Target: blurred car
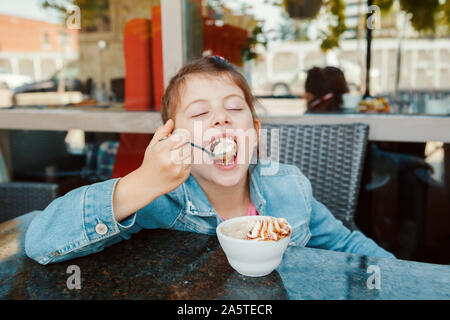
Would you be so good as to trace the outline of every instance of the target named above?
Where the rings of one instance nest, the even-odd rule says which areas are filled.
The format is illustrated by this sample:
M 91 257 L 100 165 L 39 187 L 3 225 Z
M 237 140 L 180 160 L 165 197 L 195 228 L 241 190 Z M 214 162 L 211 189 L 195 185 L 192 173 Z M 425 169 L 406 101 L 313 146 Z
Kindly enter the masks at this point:
M 257 95 L 268 95 L 276 97 L 285 96 L 295 96 L 302 97 L 305 92 L 305 85 L 307 74 L 307 69 L 303 70 L 300 69 L 294 70 L 287 72 L 272 73 L 270 76 L 270 80 L 268 75 L 264 76 L 258 75 L 258 80 L 256 81 L 254 90 Z M 351 61 L 342 60 L 339 67 L 344 72 L 349 88 L 351 92 L 359 92 L 361 84 L 361 72 L 360 67 L 358 64 Z M 378 92 L 379 72 L 377 68 L 371 68 L 371 88 L 373 92 Z
M 302 70 L 292 71 L 294 72 L 272 73 L 270 80 L 268 75 L 258 75 L 255 80 L 253 90 L 256 96 L 261 96 L 285 97 L 290 96 L 302 96 L 304 93 L 304 85 L 306 78 L 306 72 Z
M 83 86 L 82 82 L 78 79 L 79 75 L 79 70 L 78 66 L 74 63 L 68 65 L 64 68 L 60 70 L 56 71 L 50 79 L 29 83 L 21 86 L 14 89 L 14 94 L 22 93 L 39 92 L 55 92 L 58 90 L 58 86 L 62 78 L 64 78 L 65 91 L 83 91 Z
M 9 88 L 10 89 L 14 89 L 25 84 L 30 83 L 33 81 L 31 77 L 23 75 L 11 73 L 5 70 L 0 69 L 0 87 L 4 88 L 5 87 Z

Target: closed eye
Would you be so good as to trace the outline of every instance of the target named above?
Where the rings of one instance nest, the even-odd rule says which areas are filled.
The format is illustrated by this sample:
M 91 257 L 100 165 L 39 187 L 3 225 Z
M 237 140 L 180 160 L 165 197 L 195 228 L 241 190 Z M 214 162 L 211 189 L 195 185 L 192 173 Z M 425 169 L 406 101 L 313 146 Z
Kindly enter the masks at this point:
M 191 117 L 194 118 L 199 117 L 208 113 L 209 112 L 201 112 L 203 113 L 196 114 Z

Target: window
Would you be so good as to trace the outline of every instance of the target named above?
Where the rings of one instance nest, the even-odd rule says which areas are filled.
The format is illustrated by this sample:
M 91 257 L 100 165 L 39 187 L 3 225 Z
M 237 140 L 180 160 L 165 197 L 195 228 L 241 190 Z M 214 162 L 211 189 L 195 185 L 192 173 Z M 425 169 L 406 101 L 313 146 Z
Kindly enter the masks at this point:
M 41 33 L 41 47 L 43 50 L 47 50 L 51 48 L 50 37 L 48 32 L 44 31 L 42 32 Z

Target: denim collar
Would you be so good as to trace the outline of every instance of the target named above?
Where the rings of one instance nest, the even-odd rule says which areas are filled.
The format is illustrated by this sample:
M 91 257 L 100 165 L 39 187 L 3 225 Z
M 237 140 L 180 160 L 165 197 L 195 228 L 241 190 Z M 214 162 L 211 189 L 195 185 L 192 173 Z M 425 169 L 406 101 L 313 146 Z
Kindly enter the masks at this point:
M 211 205 L 205 193 L 195 178 L 191 174 L 182 186 L 184 192 L 185 202 L 185 209 L 188 214 L 207 216 L 212 216 L 217 214 L 213 207 Z M 260 215 L 265 215 L 265 210 L 266 201 L 258 186 L 262 182 L 260 177 L 258 165 L 249 165 L 249 184 L 250 198 L 256 209 Z
M 264 182 L 261 178 L 260 171 L 260 167 L 257 163 L 256 165 L 250 165 L 249 170 L 249 180 L 250 196 L 251 200 L 255 207 L 257 211 L 260 215 L 265 215 L 266 200 L 264 196 L 261 192 L 259 186 Z

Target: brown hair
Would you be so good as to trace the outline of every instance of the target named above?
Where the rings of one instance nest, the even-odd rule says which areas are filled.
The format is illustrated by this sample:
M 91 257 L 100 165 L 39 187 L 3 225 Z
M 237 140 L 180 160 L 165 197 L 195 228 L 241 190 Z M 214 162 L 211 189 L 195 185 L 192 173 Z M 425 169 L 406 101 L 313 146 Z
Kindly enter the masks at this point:
M 175 76 L 172 77 L 163 95 L 162 100 L 161 116 L 164 123 L 173 116 L 174 112 L 180 101 L 180 97 L 181 91 L 186 82 L 187 77 L 195 74 L 200 75 L 227 76 L 243 91 L 246 102 L 248 105 L 252 114 L 253 120 L 257 119 L 254 105 L 256 101 L 244 76 L 237 70 L 235 66 L 230 63 L 220 56 L 206 56 L 193 61 L 182 67 Z
M 329 66 L 324 68 L 314 67 L 307 72 L 307 77 L 305 83 L 305 91 L 314 95 L 314 99 L 308 103 L 308 110 L 320 112 L 323 111 L 335 111 L 339 110 L 342 103 L 343 102 L 342 97 L 343 94 L 349 92 L 349 89 L 344 74 L 339 68 Z M 331 96 L 331 98 L 326 98 Z

